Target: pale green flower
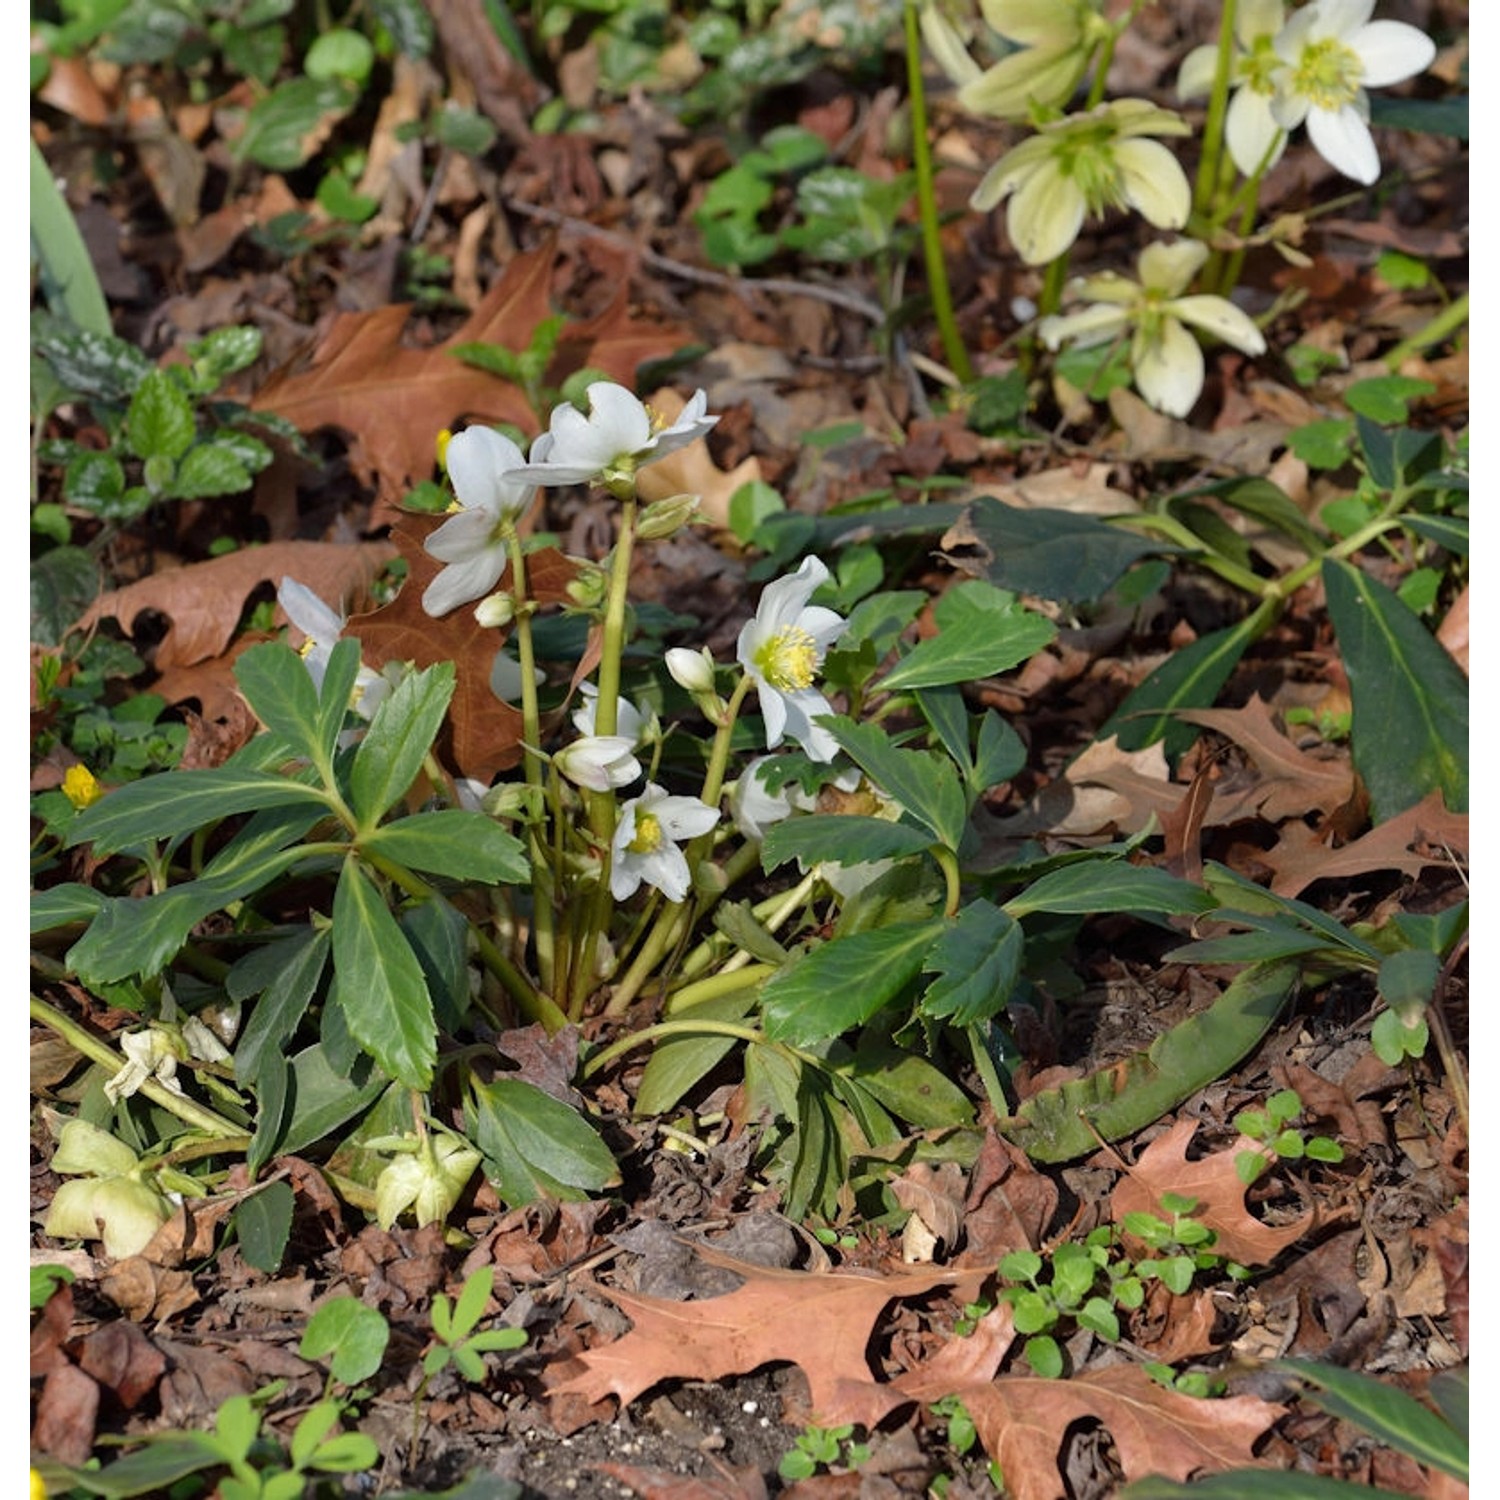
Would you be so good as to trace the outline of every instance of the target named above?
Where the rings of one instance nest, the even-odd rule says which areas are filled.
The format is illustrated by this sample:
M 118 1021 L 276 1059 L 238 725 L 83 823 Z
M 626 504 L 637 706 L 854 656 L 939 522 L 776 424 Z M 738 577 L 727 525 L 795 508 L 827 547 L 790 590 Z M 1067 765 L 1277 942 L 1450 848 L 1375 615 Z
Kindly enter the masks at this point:
M 1370 21 L 1375 0 L 1315 0 L 1292 17 L 1274 41 L 1275 52 L 1286 66 L 1279 75 L 1271 110 L 1277 124 L 1287 132 L 1305 122 L 1313 148 L 1339 172 L 1362 183 L 1373 184 L 1379 176 L 1379 159 L 1368 127 L 1369 105 L 1366 88 L 1395 84 L 1425 70 L 1437 55 L 1434 42 L 1417 28 L 1395 21 Z
M 1273 46 L 1286 21 L 1284 0 L 1239 0 L 1234 23 L 1235 47 L 1230 66 L 1231 95 L 1224 121 L 1224 136 L 1232 161 L 1247 178 L 1276 164 L 1285 149 L 1286 135 L 1272 114 L 1272 102 L 1284 65 Z M 1177 81 L 1177 94 L 1184 99 L 1207 96 L 1212 90 L 1217 64 L 1217 47 L 1211 44 L 1194 49 L 1183 61 Z
M 118 1260 L 141 1252 L 173 1212 L 171 1202 L 146 1181 L 137 1154 L 110 1134 L 79 1118 L 64 1124 L 50 1165 L 55 1172 L 72 1176 L 75 1180 L 62 1184 L 54 1195 L 42 1231 L 55 1239 L 103 1240 L 105 1253 Z
M 463 1138 L 446 1130 L 433 1129 L 419 1142 L 409 1136 L 394 1147 L 399 1153 L 380 1173 L 375 1188 L 377 1221 L 382 1229 L 389 1229 L 404 1210 L 411 1209 L 418 1225 L 445 1222 L 481 1159 L 481 1153 Z M 389 1139 L 380 1144 L 391 1146 Z
M 1072 291 L 1092 305 L 1076 313 L 1044 317 L 1038 329 L 1043 342 L 1053 351 L 1068 340 L 1086 348 L 1130 334 L 1130 362 L 1138 390 L 1150 405 L 1172 416 L 1185 417 L 1202 391 L 1205 364 L 1201 347 L 1185 325 L 1192 325 L 1253 356 L 1265 352 L 1265 339 L 1251 319 L 1223 297 L 1185 292 L 1208 255 L 1207 245 L 1189 239 L 1169 244 L 1152 244 L 1141 253 L 1137 264 L 1139 282 L 1108 272 L 1075 282 Z
M 1003 118 L 1023 118 L 1035 107 L 1044 108 L 1062 105 L 1072 96 L 1096 50 L 1115 30 L 1101 13 L 1102 0 L 981 0 L 981 9 L 988 24 L 1002 36 L 1019 45 L 1019 49 L 981 73 L 960 82 L 958 101 L 973 113 Z
M 1142 137 L 1188 135 L 1190 127 L 1178 115 L 1136 98 L 1105 103 L 1090 111 L 1046 124 L 992 166 L 970 199 L 972 208 L 986 212 L 1008 196 L 1007 227 L 1013 245 L 1027 264 L 1044 264 L 1057 258 L 1073 244 L 1087 214 L 1101 215 L 1110 208 L 1134 209 L 1159 228 L 1178 229 L 1185 225 L 1192 197 L 1186 175 L 1174 154 L 1158 141 Z

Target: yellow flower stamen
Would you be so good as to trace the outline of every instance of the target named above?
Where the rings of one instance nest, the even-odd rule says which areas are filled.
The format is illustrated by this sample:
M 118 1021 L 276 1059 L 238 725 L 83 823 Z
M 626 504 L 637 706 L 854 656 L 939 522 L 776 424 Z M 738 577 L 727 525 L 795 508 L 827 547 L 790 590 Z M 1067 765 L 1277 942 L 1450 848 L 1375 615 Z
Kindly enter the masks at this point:
M 767 684 L 778 691 L 788 692 L 804 690 L 811 685 L 818 665 L 817 646 L 812 636 L 802 627 L 791 625 L 778 632 L 764 643 L 756 653 L 755 662 Z
M 1292 91 L 1310 100 L 1314 108 L 1335 112 L 1354 101 L 1365 68 L 1358 54 L 1335 38 L 1324 38 L 1305 46 L 1293 74 Z
M 663 833 L 658 819 L 653 814 L 637 812 L 635 822 L 635 835 L 626 846 L 629 852 L 639 855 L 650 854 L 659 848 L 663 841 Z
M 1274 51 L 1273 39 L 1269 34 L 1256 37 L 1251 51 L 1240 58 L 1236 66 L 1236 77 L 1240 84 L 1261 96 L 1269 97 L 1275 94 L 1276 75 L 1281 66 L 1281 60 Z
M 77 764 L 67 769 L 62 784 L 62 790 L 75 809 L 81 810 L 98 801 L 103 795 L 103 790 L 92 773 L 85 765 Z

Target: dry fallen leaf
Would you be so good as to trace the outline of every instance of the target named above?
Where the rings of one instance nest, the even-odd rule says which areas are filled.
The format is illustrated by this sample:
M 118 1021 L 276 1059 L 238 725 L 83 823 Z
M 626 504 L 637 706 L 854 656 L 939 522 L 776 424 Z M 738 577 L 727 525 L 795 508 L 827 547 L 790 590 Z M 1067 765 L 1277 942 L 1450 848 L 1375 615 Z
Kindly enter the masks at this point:
M 939 1269 L 886 1276 L 770 1269 L 700 1248 L 700 1254 L 712 1264 L 725 1266 L 744 1278 L 744 1284 L 725 1296 L 681 1302 L 645 1297 L 601 1285 L 595 1288 L 630 1317 L 634 1327 L 615 1342 L 585 1351 L 568 1365 L 576 1372 L 550 1384 L 550 1395 L 577 1397 L 591 1404 L 613 1395 L 625 1406 L 657 1383 L 669 1379 L 717 1380 L 783 1361 L 798 1364 L 808 1379 L 812 1419 L 822 1426 L 850 1422 L 872 1427 L 909 1398 L 898 1385 L 877 1383 L 866 1352 L 875 1324 L 892 1300 L 921 1295 L 941 1287 L 962 1286 L 974 1296 L 987 1273 Z
M 1244 1205 L 1245 1183 L 1237 1176 L 1236 1159 L 1241 1151 L 1261 1151 L 1261 1144 L 1242 1136 L 1229 1147 L 1190 1162 L 1185 1155 L 1198 1126 L 1196 1121 L 1185 1118 L 1150 1143 L 1112 1191 L 1109 1210 L 1117 1224 L 1130 1212 L 1143 1212 L 1161 1216 L 1160 1195 L 1168 1192 L 1198 1200 L 1190 1215 L 1216 1232 L 1213 1250 L 1247 1266 L 1268 1265 L 1287 1247 L 1309 1231 L 1316 1217 L 1311 1209 L 1291 1224 L 1273 1227 L 1255 1218 Z

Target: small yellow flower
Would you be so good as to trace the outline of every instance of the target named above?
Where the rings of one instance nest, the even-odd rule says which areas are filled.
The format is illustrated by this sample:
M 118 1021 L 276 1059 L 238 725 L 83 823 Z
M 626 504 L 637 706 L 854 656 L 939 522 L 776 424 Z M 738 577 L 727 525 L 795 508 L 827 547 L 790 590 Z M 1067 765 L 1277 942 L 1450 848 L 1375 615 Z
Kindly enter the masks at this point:
M 75 809 L 81 810 L 98 801 L 104 794 L 97 780 L 87 766 L 80 763 L 69 767 L 62 782 L 62 790 Z
M 34 1467 L 30 1471 L 30 1500 L 47 1500 L 47 1487 L 40 1473 Z
M 454 435 L 450 429 L 443 428 L 437 435 L 435 445 L 436 457 L 439 467 L 446 472 L 447 468 L 447 455 L 448 447 Z

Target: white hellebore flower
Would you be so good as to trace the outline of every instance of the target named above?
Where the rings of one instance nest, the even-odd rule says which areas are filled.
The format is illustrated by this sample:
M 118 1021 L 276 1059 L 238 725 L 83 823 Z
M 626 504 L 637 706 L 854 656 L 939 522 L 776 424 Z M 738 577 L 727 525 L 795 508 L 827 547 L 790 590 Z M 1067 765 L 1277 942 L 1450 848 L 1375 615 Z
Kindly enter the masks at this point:
M 1204 379 L 1204 359 L 1199 343 L 1183 324 L 1192 324 L 1248 354 L 1257 356 L 1265 351 L 1264 337 L 1250 318 L 1226 299 L 1212 295 L 1183 295 L 1207 257 L 1208 247 L 1192 239 L 1148 246 L 1138 258 L 1139 283 L 1110 272 L 1076 281 L 1070 290 L 1094 305 L 1073 314 L 1044 317 L 1038 331 L 1049 350 L 1069 339 L 1086 348 L 1131 333 L 1130 359 L 1136 385 L 1149 405 L 1172 416 L 1186 417 L 1201 391 Z
M 596 382 L 587 387 L 587 415 L 565 401 L 553 410 L 548 430 L 534 440 L 529 461 L 507 475 L 512 481 L 553 486 L 597 481 L 612 489 L 621 487 L 633 494 L 635 470 L 689 444 L 715 426 L 718 416 L 706 416 L 706 392 L 697 390 L 674 423 L 668 424 L 629 391 L 613 382 Z
M 616 734 L 626 740 L 631 747 L 639 745 L 643 739 L 655 739 L 660 732 L 654 713 L 645 712 L 621 696 L 616 698 Z M 573 725 L 581 736 L 595 736 L 598 704 L 598 688 L 593 682 L 584 682 L 579 685 L 581 701 L 571 715 Z
M 1101 13 L 1101 0 L 980 0 L 985 19 L 993 29 L 1021 47 L 975 78 L 960 81 L 959 103 L 974 113 L 1002 118 L 1023 118 L 1033 106 L 1062 106 L 1074 92 L 1096 48 L 1112 36 L 1114 29 Z
M 507 535 L 533 498 L 533 486 L 514 478 L 513 471 L 525 463 L 524 455 L 514 442 L 492 428 L 476 425 L 457 434 L 449 441 L 444 459 L 460 508 L 427 538 L 423 550 L 446 565 L 423 591 L 422 607 L 429 616 L 441 617 L 460 605 L 484 598 L 493 591 L 508 562 Z
M 1234 22 L 1235 50 L 1230 67 L 1231 96 L 1224 121 L 1225 140 L 1236 167 L 1246 178 L 1267 170 L 1279 160 L 1285 148 L 1286 134 L 1272 113 L 1272 103 L 1284 65 L 1273 45 L 1285 22 L 1285 0 L 1239 0 Z M 1210 44 L 1193 49 L 1184 60 L 1178 76 L 1177 92 L 1183 99 L 1209 96 L 1217 69 L 1217 46 Z
M 574 741 L 554 754 L 553 761 L 560 773 L 577 785 L 592 791 L 603 792 L 627 785 L 641 777 L 643 769 L 633 753 L 634 742 L 622 735 L 606 736 L 587 735 Z
M 737 644 L 737 660 L 756 685 L 765 724 L 767 749 L 775 748 L 788 732 L 812 759 L 826 762 L 834 759 L 839 747 L 829 731 L 812 722 L 815 717 L 833 713 L 826 697 L 811 685 L 827 651 L 845 629 L 845 619 L 830 609 L 808 605 L 809 598 L 829 576 L 826 566 L 816 557 L 807 557 L 795 574 L 774 581 L 764 589 L 755 616 L 742 627 Z
M 619 902 L 633 895 L 643 881 L 661 891 L 670 902 L 684 902 L 691 886 L 690 872 L 679 842 L 706 834 L 719 822 L 719 812 L 696 797 L 671 795 L 655 783 L 648 783 L 645 793 L 624 803 L 614 836 L 610 883 L 611 894 Z
M 277 593 L 277 601 L 291 622 L 305 637 L 301 653 L 315 687 L 321 690 L 331 652 L 342 636 L 345 619 L 307 586 L 288 576 L 283 578 Z M 349 705 L 360 717 L 369 720 L 401 674 L 398 668 L 390 677 L 360 663 Z
M 1320 155 L 1339 172 L 1366 185 L 1374 183 L 1379 175 L 1379 158 L 1368 127 L 1369 105 L 1366 88 L 1394 84 L 1424 71 L 1436 57 L 1435 43 L 1415 27 L 1395 21 L 1370 21 L 1375 0 L 1315 0 L 1292 17 L 1274 41 L 1275 50 L 1284 65 L 1270 109 L 1279 127 L 1288 131 L 1305 122 L 1311 142 Z
M 1139 99 L 1119 99 L 1046 124 L 992 165 L 971 197 L 971 207 L 984 213 L 1009 196 L 1006 219 L 1011 244 L 1029 265 L 1045 264 L 1056 259 L 1073 244 L 1088 214 L 1099 216 L 1110 208 L 1134 209 L 1159 228 L 1178 230 L 1186 223 L 1192 195 L 1184 170 L 1174 154 L 1160 142 L 1142 137 L 1189 135 L 1190 127 L 1180 116 Z

